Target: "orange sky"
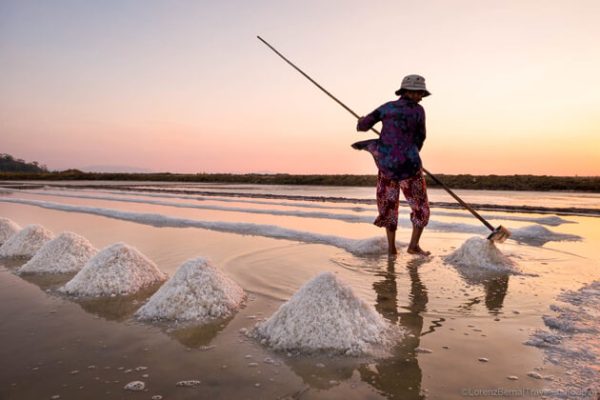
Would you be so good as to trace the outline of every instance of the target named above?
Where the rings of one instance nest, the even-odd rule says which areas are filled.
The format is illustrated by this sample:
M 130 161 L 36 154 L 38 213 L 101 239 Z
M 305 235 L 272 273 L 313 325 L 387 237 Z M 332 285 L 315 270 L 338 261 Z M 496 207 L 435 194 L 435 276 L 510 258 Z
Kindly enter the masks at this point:
M 306 1 L 184 1 L 26 2 L 11 0 L 0 2 L 0 56 L 3 72 L 0 76 L 0 151 L 30 161 L 38 161 L 53 169 L 80 168 L 100 165 L 127 166 L 155 171 L 202 172 L 375 173 L 375 167 L 368 153 L 351 150 L 350 143 L 373 135 L 355 132 L 353 118 L 255 39 L 262 36 L 361 115 L 392 99 L 404 74 L 422 73 L 433 95 L 422 102 L 427 112 L 428 137 L 422 153 L 425 167 L 436 173 L 600 175 L 600 75 L 599 26 L 600 4 L 596 1 L 441 1 L 352 1 L 336 2 Z

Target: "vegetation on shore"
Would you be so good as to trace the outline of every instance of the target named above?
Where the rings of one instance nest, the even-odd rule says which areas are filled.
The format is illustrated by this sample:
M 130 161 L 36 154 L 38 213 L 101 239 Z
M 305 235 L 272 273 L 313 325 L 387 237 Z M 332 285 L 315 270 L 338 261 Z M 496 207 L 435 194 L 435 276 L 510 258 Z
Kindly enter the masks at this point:
M 24 160 L 20 159 L 15 159 L 11 154 L 0 153 L 0 171 L 5 172 L 22 173 L 20 172 L 33 173 L 43 173 L 48 171 L 45 165 L 41 165 L 36 161 L 29 163 Z
M 280 174 L 238 174 L 210 173 L 187 174 L 165 173 L 105 173 L 87 172 L 72 169 L 64 171 L 18 172 L 0 172 L 0 180 L 6 181 L 23 180 L 59 180 L 72 181 L 76 180 L 95 181 L 159 181 L 163 182 L 265 184 L 307 185 L 348 186 L 374 186 L 376 182 L 376 175 L 302 175 Z M 453 189 L 494 190 L 535 191 L 562 191 L 595 192 L 600 193 L 600 177 L 570 177 L 523 175 L 478 175 L 462 174 L 458 175 L 436 174 L 437 178 Z M 436 183 L 427 177 L 427 183 L 429 187 L 439 187 Z
M 215 173 L 180 174 L 176 173 L 111 173 L 85 172 L 75 169 L 70 169 L 62 171 L 48 171 L 45 165 L 41 165 L 36 161 L 29 163 L 20 159 L 15 159 L 12 155 L 1 153 L 0 158 L 0 181 L 28 180 L 49 181 L 129 181 L 133 182 L 148 181 L 198 183 L 219 183 L 295 185 L 352 186 L 375 186 L 377 179 L 375 175 L 303 175 L 281 174 L 237 174 Z M 462 174 L 458 175 L 436 174 L 437 178 L 451 188 L 460 189 L 487 190 L 544 191 L 562 191 L 595 192 L 600 193 L 600 176 L 590 177 L 570 177 L 523 175 L 478 175 Z M 427 183 L 429 187 L 439 187 L 436 183 L 427 176 Z

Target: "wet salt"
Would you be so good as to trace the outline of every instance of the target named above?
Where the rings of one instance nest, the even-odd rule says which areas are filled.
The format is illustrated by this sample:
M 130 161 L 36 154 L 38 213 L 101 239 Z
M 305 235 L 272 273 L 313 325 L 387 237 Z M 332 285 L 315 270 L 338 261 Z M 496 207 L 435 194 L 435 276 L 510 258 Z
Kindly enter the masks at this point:
M 422 347 L 417 347 L 416 349 L 415 347 L 415 352 L 418 353 L 429 354 L 434 352 L 430 349 Z
M 445 261 L 459 267 L 469 267 L 482 268 L 495 271 L 504 272 L 514 272 L 514 264 L 508 257 L 501 253 L 491 241 L 480 237 L 472 237 L 465 242 L 462 246 L 449 255 L 445 257 Z
M 11 220 L 7 218 L 0 218 L 0 245 L 4 243 L 12 236 L 22 229 L 20 226 Z
M 542 375 L 536 372 L 532 372 L 534 371 L 530 372 L 527 375 L 532 378 L 537 379 L 543 379 Z
M 242 288 L 204 258 L 197 258 L 185 262 L 177 271 L 174 276 L 157 291 L 142 308 L 136 312 L 136 317 L 143 320 L 162 319 L 206 322 L 216 318 L 223 318 L 231 315 L 238 310 L 244 299 L 244 292 Z
M 597 311 L 600 307 L 600 281 L 596 280 L 582 287 L 576 291 L 564 291 L 557 298 L 567 305 L 551 304 L 550 309 L 555 312 L 556 316 L 544 315 L 542 319 L 550 331 L 538 330 L 533 332 L 526 344 L 544 349 L 547 361 L 553 364 L 559 365 L 566 370 L 566 379 L 562 380 L 551 386 L 552 389 L 558 388 L 566 390 L 578 390 L 582 388 L 597 386 L 598 378 L 597 361 L 600 357 L 600 352 L 597 343 L 597 338 L 600 331 L 600 316 Z M 554 381 L 553 377 L 545 376 L 544 380 Z
M 133 381 L 131 382 L 130 382 L 124 386 L 124 389 L 130 391 L 143 391 L 145 388 L 145 383 L 142 381 Z
M 47 242 L 53 239 L 54 237 L 53 233 L 40 225 L 31 224 L 25 227 L 6 240 L 2 246 L 0 246 L 0 257 L 33 257 L 38 250 Z
M 63 273 L 76 272 L 82 269 L 85 264 L 99 251 L 86 239 L 72 232 L 63 232 L 57 237 L 44 244 L 34 256 L 34 257 L 21 267 L 17 273 Z
M 287 351 L 296 350 L 301 352 L 328 351 L 353 355 L 369 353 L 377 346 L 389 344 L 393 338 L 399 334 L 398 328 L 390 325 L 369 305 L 357 297 L 349 286 L 342 282 L 330 271 L 319 275 L 307 283 L 286 302 L 282 305 L 274 315 L 266 321 L 257 324 L 249 334 L 255 338 L 264 339 L 267 345 L 277 350 Z
M 540 225 L 533 225 L 511 230 L 511 237 L 515 240 L 536 245 L 541 245 L 550 241 L 576 241 L 581 240 L 581 237 L 577 235 L 560 233 L 554 232 Z
M 180 381 L 176 383 L 176 386 L 181 387 L 192 387 L 197 386 L 201 384 L 201 381 L 199 380 L 183 380 L 185 381 Z
M 127 295 L 135 293 L 141 289 L 164 281 L 168 276 L 159 270 L 155 264 L 136 249 L 123 243 L 117 243 L 107 247 L 91 258 L 77 275 L 58 290 L 64 293 L 83 296 L 91 296 L 95 297 L 117 295 Z

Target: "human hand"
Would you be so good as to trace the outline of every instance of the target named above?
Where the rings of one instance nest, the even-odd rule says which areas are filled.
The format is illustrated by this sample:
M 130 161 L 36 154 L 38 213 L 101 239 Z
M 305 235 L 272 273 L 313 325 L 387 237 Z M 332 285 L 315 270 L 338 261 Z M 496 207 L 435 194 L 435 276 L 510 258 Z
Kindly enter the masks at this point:
M 363 122 L 365 118 L 364 116 L 360 116 L 362 117 L 358 117 L 357 126 L 357 131 L 360 131 L 361 130 L 360 127 Z

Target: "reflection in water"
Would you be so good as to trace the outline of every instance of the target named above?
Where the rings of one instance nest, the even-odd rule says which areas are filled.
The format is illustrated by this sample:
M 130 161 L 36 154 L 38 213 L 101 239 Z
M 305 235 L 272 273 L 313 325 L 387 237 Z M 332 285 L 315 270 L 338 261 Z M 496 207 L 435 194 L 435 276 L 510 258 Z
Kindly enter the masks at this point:
M 425 397 L 421 392 L 422 371 L 419 366 L 415 348 L 419 347 L 423 326 L 423 315 L 428 301 L 427 290 L 421 281 L 418 271 L 419 266 L 428 261 L 426 258 L 416 258 L 409 261 L 406 266 L 410 279 L 411 288 L 408 306 L 401 307 L 406 311 L 399 312 L 398 306 L 395 264 L 395 258 L 388 258 L 387 271 L 377 274 L 384 279 L 375 283 L 373 287 L 377 294 L 376 309 L 385 318 L 394 324 L 399 323 L 406 333 L 400 344 L 395 348 L 393 357 L 382 360 L 375 364 L 361 366 L 359 370 L 362 380 L 368 383 L 380 391 L 384 396 L 405 399 L 424 399 Z M 435 325 L 441 326 L 438 320 Z M 433 331 L 434 327 L 429 330 Z
M 490 314 L 495 315 L 500 314 L 508 290 L 509 274 L 506 272 L 495 271 L 473 268 L 462 268 L 455 267 L 456 270 L 467 285 L 479 286 L 480 284 L 483 287 L 485 295 L 484 303 Z M 462 309 L 469 310 L 475 305 L 481 303 L 481 297 L 475 297 L 468 302 L 461 306 Z
M 21 278 L 37 286 L 44 292 L 56 293 L 58 295 L 76 303 L 85 311 L 89 313 L 111 321 L 123 321 L 131 317 L 152 294 L 160 287 L 162 283 L 158 283 L 152 286 L 145 288 L 134 294 L 126 296 L 86 297 L 81 297 L 67 296 L 58 292 L 58 289 L 72 279 L 77 274 L 76 272 L 61 274 L 51 274 L 29 273 L 20 274 Z
M 508 274 L 503 274 L 500 276 L 495 277 L 483 282 L 485 293 L 485 304 L 487 308 L 491 314 L 495 315 L 499 314 L 501 309 L 503 305 L 504 299 L 506 295 L 508 287 Z
M 85 311 L 92 314 L 111 321 L 123 321 L 129 319 L 154 292 L 160 287 L 161 283 L 149 287 L 141 290 L 135 294 L 127 296 L 101 297 L 94 298 L 78 297 L 68 297 L 80 306 Z
M 18 275 L 26 281 L 31 283 L 39 287 L 43 292 L 49 291 L 56 290 L 74 277 L 76 273 L 72 272 L 70 273 L 51 274 L 29 273 L 23 273 Z
M 337 357 L 333 358 L 325 356 L 316 356 L 282 358 L 286 365 L 291 368 L 297 376 L 299 376 L 305 384 L 312 388 L 323 390 L 329 389 L 351 378 L 356 367 L 356 360 L 351 357 L 345 358 Z
M 14 257 L 0 257 L 0 267 L 2 267 L 7 269 L 13 272 L 16 272 L 16 270 L 27 262 L 30 258 Z
M 201 325 L 186 324 L 182 326 L 170 327 L 165 327 L 164 330 L 168 335 L 179 342 L 186 347 L 191 348 L 199 348 L 208 347 L 212 341 L 228 324 L 233 319 L 233 315 L 227 319 L 223 320 L 217 320 Z

